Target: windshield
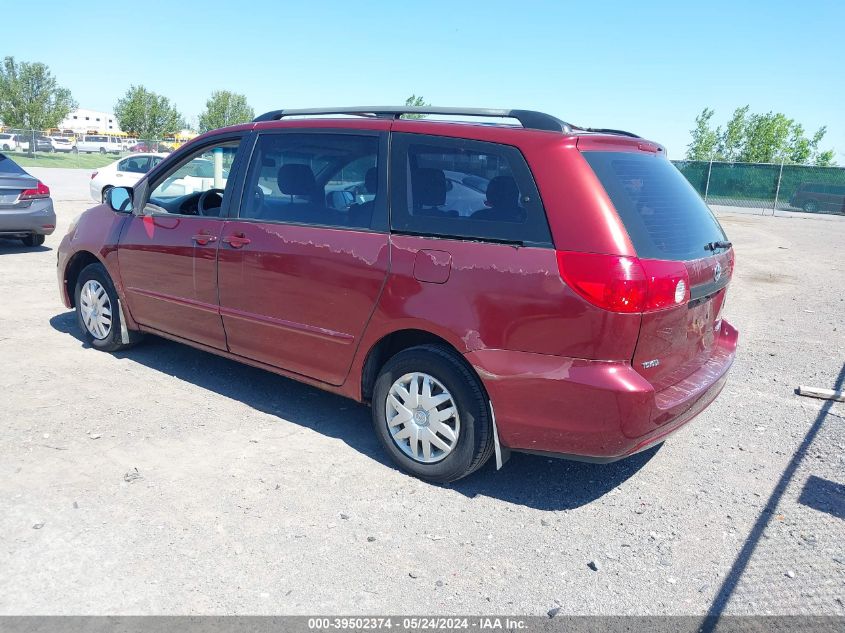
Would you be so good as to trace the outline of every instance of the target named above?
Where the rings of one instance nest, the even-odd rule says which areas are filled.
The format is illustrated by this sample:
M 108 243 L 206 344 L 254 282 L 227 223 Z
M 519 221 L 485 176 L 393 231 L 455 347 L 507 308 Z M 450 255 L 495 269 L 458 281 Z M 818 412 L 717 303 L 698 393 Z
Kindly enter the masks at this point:
M 682 260 L 698 259 L 713 254 L 704 247 L 710 243 L 727 239 L 717 220 L 698 194 L 678 170 L 667 160 L 656 155 L 625 152 L 588 151 L 582 153 L 604 187 L 624 224 L 639 257 L 647 259 Z

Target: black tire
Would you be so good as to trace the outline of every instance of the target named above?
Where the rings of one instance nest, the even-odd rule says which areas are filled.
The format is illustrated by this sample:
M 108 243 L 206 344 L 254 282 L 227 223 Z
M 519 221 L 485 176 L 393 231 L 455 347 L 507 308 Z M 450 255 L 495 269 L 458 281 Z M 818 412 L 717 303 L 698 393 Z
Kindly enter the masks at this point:
M 809 212 L 813 213 L 819 211 L 819 203 L 815 200 L 809 200 L 804 203 L 802 208 L 805 212 Z
M 3 146 L 3 150 L 6 151 L 10 151 L 10 146 L 8 144 L 4 144 Z
M 423 345 L 404 350 L 388 360 L 381 370 L 374 385 L 372 403 L 372 418 L 376 434 L 385 449 L 397 465 L 406 472 L 425 480 L 440 483 L 455 481 L 470 474 L 481 467 L 492 455 L 494 448 L 493 430 L 486 394 L 478 378 L 462 358 L 449 349 L 435 345 Z M 387 426 L 386 402 L 391 387 L 397 379 L 411 372 L 424 372 L 442 383 L 453 397 L 461 422 L 456 444 L 445 458 L 435 463 L 420 463 L 402 451 L 393 439 Z
M 105 155 L 107 152 L 105 148 L 103 147 L 102 146 L 99 150 L 100 154 Z
M 108 193 L 113 187 L 111 186 L 107 186 L 103 188 L 101 195 L 101 202 L 106 204 L 107 200 Z
M 85 267 L 79 275 L 74 292 L 74 303 L 76 307 L 77 324 L 81 331 L 86 342 L 98 350 L 112 352 L 129 348 L 141 339 L 141 333 L 129 330 L 129 343 L 122 343 L 119 303 L 119 298 L 112 282 L 104 266 L 98 263 L 93 263 Z M 103 338 L 96 337 L 89 331 L 84 322 L 82 315 L 80 296 L 84 285 L 91 280 L 96 280 L 103 288 L 108 296 L 112 316 L 111 325 L 107 335 Z
M 35 247 L 43 245 L 45 241 L 45 236 L 41 234 L 30 234 L 20 239 L 23 244 L 28 247 Z

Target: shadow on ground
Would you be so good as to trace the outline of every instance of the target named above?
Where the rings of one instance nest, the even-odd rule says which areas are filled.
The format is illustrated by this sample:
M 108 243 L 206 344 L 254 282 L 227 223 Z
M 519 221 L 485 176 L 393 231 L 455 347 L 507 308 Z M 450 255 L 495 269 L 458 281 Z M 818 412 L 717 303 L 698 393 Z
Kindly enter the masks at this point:
M 7 254 L 12 254 L 34 252 L 40 252 L 52 250 L 48 247 L 43 245 L 32 247 L 26 246 L 17 238 L 10 238 L 0 237 L 0 255 Z
M 184 381 L 243 403 L 252 408 L 284 419 L 330 437 L 338 438 L 359 452 L 387 468 L 393 468 L 371 428 L 369 407 L 281 376 L 154 336 L 148 336 L 140 345 L 114 355 L 136 362 Z M 472 476 L 446 486 L 468 497 L 485 496 L 542 510 L 559 510 L 577 508 L 599 498 L 632 476 L 649 461 L 658 450 L 659 446 L 622 461 L 610 464 L 592 464 L 514 453 L 501 472 L 497 472 L 493 460 Z M 87 347 L 79 333 L 73 311 L 51 317 L 50 323 L 55 330 L 73 336 Z
M 806 433 L 776 484 L 767 502 L 754 524 L 711 605 L 699 633 L 715 633 L 727 607 L 751 561 L 753 555 L 789 486 L 795 478 L 812 445 L 831 412 L 835 400 L 829 399 L 824 401 L 814 421 Z M 803 505 L 827 513 L 836 518 L 845 518 L 845 487 L 840 484 L 811 475 L 806 482 L 798 500 Z M 843 365 L 832 387 L 834 391 L 841 391 L 845 385 L 845 365 Z

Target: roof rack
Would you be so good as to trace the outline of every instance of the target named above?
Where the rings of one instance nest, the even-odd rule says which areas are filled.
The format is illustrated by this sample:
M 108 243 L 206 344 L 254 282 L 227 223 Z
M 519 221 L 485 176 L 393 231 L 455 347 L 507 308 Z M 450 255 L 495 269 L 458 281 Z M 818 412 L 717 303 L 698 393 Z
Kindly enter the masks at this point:
M 283 109 L 267 112 L 255 118 L 253 122 L 273 121 L 292 116 L 325 115 L 334 115 L 339 114 L 399 119 L 404 114 L 462 116 L 509 118 L 515 119 L 521 123 L 523 128 L 567 133 L 571 133 L 574 126 L 551 115 L 531 110 L 442 107 L 418 106 L 360 106 L 352 107 L 294 109 Z

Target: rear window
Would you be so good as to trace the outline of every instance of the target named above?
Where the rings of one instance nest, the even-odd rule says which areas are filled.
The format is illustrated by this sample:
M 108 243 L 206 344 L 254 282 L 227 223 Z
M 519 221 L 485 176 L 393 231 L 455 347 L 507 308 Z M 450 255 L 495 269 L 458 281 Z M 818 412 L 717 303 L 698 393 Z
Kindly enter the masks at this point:
M 705 248 L 706 244 L 727 238 L 710 210 L 698 194 L 678 170 L 666 159 L 653 155 L 624 152 L 603 152 L 591 151 L 583 155 L 603 185 L 625 226 L 639 257 L 647 259 L 680 260 L 697 259 L 711 254 Z
M 26 173 L 18 164 L 4 154 L 0 153 L 0 173 L 20 175 Z

